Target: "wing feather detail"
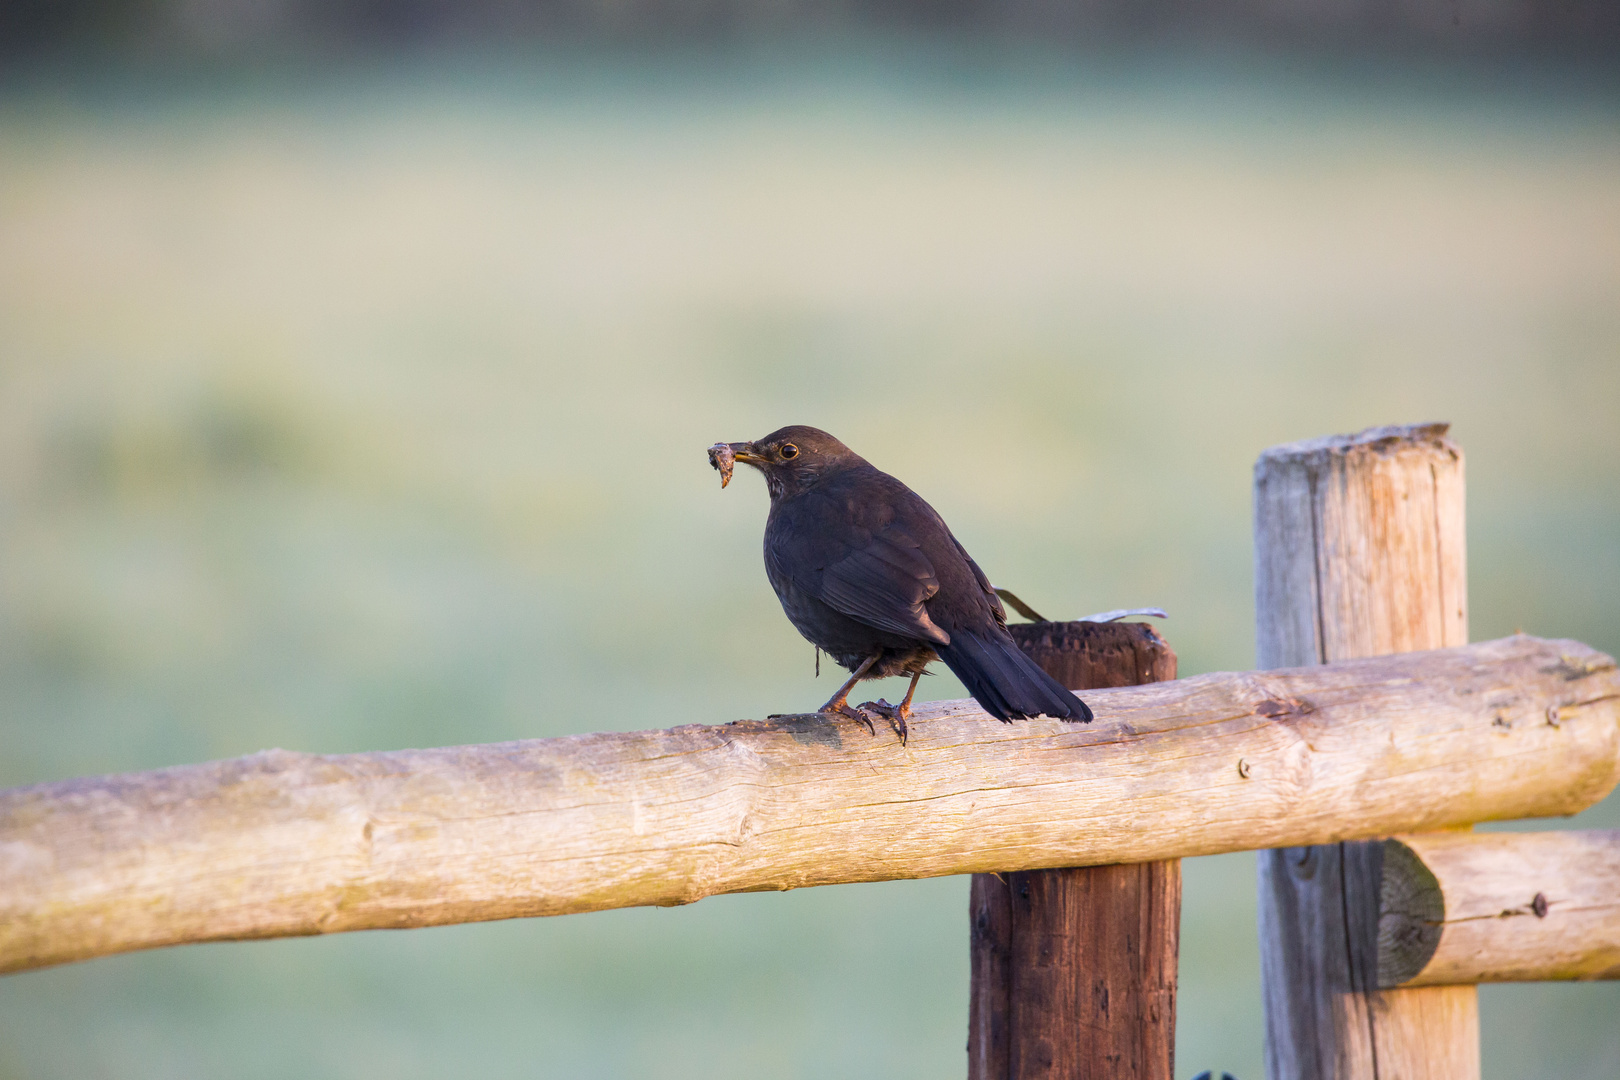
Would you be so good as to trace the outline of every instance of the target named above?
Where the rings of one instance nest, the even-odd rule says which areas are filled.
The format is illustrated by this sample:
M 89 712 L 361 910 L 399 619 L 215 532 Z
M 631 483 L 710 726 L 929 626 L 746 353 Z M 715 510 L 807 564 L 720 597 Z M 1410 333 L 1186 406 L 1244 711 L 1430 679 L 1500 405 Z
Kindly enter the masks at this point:
M 913 538 L 893 525 L 872 536 L 871 540 L 821 571 L 819 598 L 841 612 L 881 630 L 942 645 L 950 644 L 950 635 L 931 620 L 923 604 L 940 589 L 932 565 Z

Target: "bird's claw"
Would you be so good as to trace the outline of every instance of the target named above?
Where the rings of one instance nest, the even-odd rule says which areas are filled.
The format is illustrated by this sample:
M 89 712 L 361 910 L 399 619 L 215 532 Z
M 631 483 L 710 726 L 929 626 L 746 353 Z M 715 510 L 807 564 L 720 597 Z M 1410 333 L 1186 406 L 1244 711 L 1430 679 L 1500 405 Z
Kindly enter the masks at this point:
M 910 705 L 904 702 L 899 705 L 890 705 L 883 697 L 874 702 L 865 702 L 860 707 L 862 711 L 870 710 L 886 718 L 901 740 L 902 745 L 906 744 L 908 736 L 907 720 L 911 712 Z
M 839 715 L 852 719 L 864 725 L 873 736 L 875 736 L 875 729 L 872 718 L 866 712 L 864 706 L 858 708 L 850 705 L 846 702 L 830 703 L 821 710 L 824 713 Z

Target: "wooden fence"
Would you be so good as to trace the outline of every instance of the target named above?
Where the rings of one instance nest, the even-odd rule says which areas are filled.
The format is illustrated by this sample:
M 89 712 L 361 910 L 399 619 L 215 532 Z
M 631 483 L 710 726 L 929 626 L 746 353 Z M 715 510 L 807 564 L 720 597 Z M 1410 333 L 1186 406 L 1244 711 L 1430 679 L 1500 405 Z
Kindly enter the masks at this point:
M 718 725 L 426 750 L 328 756 L 274 750 L 229 761 L 0 791 L 0 971 L 17 971 L 154 946 L 688 903 L 718 893 L 955 874 L 1132 864 L 1260 849 L 1268 1072 L 1274 1080 L 1479 1075 L 1472 983 L 1486 980 L 1615 977 L 1620 970 L 1620 842 L 1613 834 L 1467 835 L 1474 822 L 1572 814 L 1601 800 L 1620 780 L 1620 675 L 1613 660 L 1579 643 L 1520 636 L 1467 646 L 1460 454 L 1434 426 L 1377 431 L 1268 451 L 1256 472 L 1261 670 L 1088 691 L 1097 721 L 993 723 L 969 700 L 919 706 L 909 742 L 872 737 L 855 722 L 812 714 Z M 990 1053 L 995 989 L 986 983 L 976 1076 L 1170 1076 L 1170 1039 L 1160 1038 L 1129 1063 L 1085 1028 L 1035 1024 L 1051 1053 Z M 1127 937 L 1173 918 L 1164 888 L 1141 887 L 1109 902 Z M 1085 981 L 1098 958 L 1082 951 L 1056 966 Z M 1169 1027 L 1174 1017 L 1174 933 L 1168 940 Z M 1107 927 L 1073 942 L 1095 950 Z M 1078 983 L 1041 991 L 1074 997 Z

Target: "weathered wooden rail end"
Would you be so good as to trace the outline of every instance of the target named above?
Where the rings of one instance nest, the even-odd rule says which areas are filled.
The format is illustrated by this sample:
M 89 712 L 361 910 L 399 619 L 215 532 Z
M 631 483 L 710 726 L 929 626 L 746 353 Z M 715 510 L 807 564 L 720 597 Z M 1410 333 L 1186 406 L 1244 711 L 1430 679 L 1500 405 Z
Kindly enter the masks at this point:
M 1378 985 L 1386 988 L 1493 982 L 1620 979 L 1620 830 L 1534 833 L 1441 833 L 1395 837 L 1383 843 L 1376 942 Z

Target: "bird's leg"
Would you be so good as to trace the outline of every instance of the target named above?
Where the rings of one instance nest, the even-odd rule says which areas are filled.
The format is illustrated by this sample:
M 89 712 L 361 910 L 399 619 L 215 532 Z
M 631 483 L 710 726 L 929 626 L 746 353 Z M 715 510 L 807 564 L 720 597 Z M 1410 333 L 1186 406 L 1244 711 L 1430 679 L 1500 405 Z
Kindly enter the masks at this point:
M 817 711 L 823 713 L 832 713 L 852 718 L 864 724 L 874 736 L 875 732 L 871 719 L 860 710 L 847 704 L 847 697 L 854 687 L 866 674 L 883 653 L 880 648 L 863 662 L 833 696 Z
M 907 720 L 911 714 L 911 702 L 921 676 L 922 672 L 914 673 L 907 693 L 899 705 L 889 705 L 882 697 L 876 702 L 866 702 L 859 707 L 863 710 L 871 710 L 888 718 L 905 746 L 908 735 Z

